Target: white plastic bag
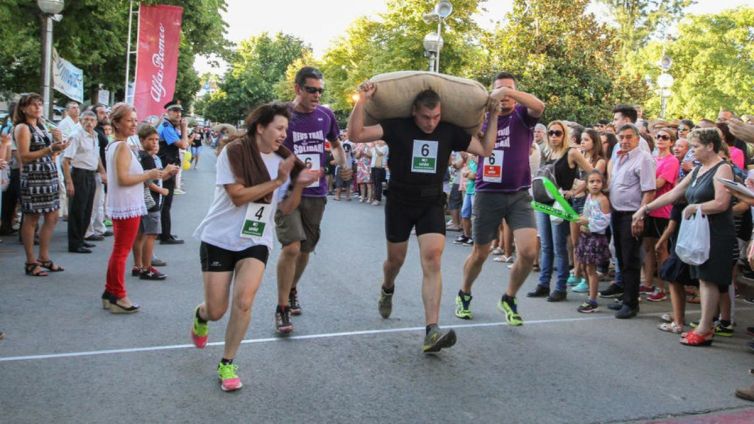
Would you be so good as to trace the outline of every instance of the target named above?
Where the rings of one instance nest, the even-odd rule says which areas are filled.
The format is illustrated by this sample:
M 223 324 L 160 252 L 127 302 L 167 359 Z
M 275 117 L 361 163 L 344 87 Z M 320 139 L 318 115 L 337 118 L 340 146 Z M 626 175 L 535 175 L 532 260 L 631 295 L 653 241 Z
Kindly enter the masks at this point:
M 710 233 L 708 220 L 706 215 L 702 214 L 701 208 L 697 208 L 696 213 L 691 218 L 682 220 L 676 245 L 675 251 L 680 260 L 690 265 L 700 265 L 704 263 L 708 260 L 710 251 Z
M 564 219 L 560 217 L 553 215 L 549 215 L 551 222 L 557 225 L 563 223 Z M 563 206 L 557 201 L 552 205 L 554 209 L 556 209 L 560 211 L 564 211 L 564 210 Z

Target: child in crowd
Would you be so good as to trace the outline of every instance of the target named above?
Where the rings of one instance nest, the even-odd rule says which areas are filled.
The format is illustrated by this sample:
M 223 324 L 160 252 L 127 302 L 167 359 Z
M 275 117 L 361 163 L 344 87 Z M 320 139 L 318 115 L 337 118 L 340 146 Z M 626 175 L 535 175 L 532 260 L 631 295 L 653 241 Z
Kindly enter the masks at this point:
M 583 213 L 578 222 L 581 231 L 576 250 L 576 255 L 580 263 L 586 266 L 589 289 L 589 298 L 578 307 L 577 311 L 583 313 L 590 313 L 598 311 L 597 296 L 599 282 L 596 267 L 610 257 L 608 242 L 605 232 L 610 223 L 610 203 L 607 197 L 602 192 L 605 181 L 603 174 L 599 170 L 595 169 L 587 174 L 587 186 L 588 194 L 584 206 Z
M 138 236 L 134 243 L 134 267 L 131 274 L 145 280 L 164 280 L 167 276 L 152 266 L 152 262 L 155 238 L 161 233 L 161 208 L 162 196 L 168 195 L 168 189 L 162 187 L 162 179 L 145 181 L 145 200 L 148 208 L 148 214 L 141 217 Z M 155 168 L 162 169 L 162 164 L 157 155 L 159 149 L 158 134 L 155 128 L 149 125 L 144 125 L 138 130 L 138 135 L 142 148 L 139 152 L 139 160 L 145 172 Z M 174 165 L 167 165 L 165 177 L 170 179 L 178 171 L 178 167 Z M 151 202 L 146 196 L 151 196 Z
M 477 168 L 477 157 L 472 154 L 468 154 L 464 168 L 461 171 L 461 181 L 463 185 L 462 190 L 464 193 L 460 215 L 461 219 L 462 234 L 456 239 L 455 243 L 470 246 L 473 244 L 471 236 L 471 218 L 472 208 L 475 192 L 475 184 Z

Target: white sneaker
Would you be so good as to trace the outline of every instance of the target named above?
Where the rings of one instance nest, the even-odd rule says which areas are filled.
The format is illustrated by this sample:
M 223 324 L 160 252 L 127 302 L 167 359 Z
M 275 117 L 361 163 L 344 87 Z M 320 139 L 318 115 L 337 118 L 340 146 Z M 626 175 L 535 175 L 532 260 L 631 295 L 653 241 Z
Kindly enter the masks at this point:
M 174 191 L 174 194 L 177 195 L 182 195 L 186 193 L 186 192 L 180 189 L 176 188 Z

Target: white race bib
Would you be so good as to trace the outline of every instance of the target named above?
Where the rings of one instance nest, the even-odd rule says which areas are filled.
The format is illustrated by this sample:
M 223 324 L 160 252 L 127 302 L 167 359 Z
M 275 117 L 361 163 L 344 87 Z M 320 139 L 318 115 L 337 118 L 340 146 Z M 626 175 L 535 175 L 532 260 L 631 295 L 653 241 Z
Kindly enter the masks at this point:
M 502 183 L 502 168 L 504 152 L 503 150 L 493 150 L 491 156 L 484 158 L 482 170 L 482 182 L 498 183 Z
M 411 167 L 411 172 L 418 173 L 436 173 L 437 169 L 438 143 L 437 141 L 418 140 L 414 140 Z
M 320 158 L 321 158 L 320 154 L 315 153 L 313 154 L 298 154 L 297 157 L 302 161 L 303 161 L 307 168 L 312 170 L 319 171 L 321 167 Z M 308 188 L 315 188 L 319 187 L 320 183 L 320 179 L 319 178 L 306 187 Z
M 274 208 L 273 204 L 253 203 L 248 203 L 246 213 L 240 235 L 243 238 L 254 238 L 263 237 L 263 236 L 268 225 L 271 225 L 271 215 Z

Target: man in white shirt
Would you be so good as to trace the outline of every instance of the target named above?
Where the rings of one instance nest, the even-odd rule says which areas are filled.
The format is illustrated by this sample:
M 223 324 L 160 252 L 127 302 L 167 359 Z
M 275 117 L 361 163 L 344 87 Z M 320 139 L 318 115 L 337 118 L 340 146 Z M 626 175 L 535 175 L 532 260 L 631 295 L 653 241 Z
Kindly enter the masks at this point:
M 69 101 L 66 105 L 65 113 L 66 117 L 58 123 L 58 127 L 62 133 L 64 138 L 67 139 L 71 137 L 76 132 L 82 128 L 79 117 L 80 115 L 80 107 L 78 103 L 74 101 Z
M 91 218 L 96 186 L 95 174 L 99 173 L 101 178 L 105 180 L 105 169 L 100 161 L 98 139 L 94 129 L 97 123 L 96 115 L 92 112 L 85 112 L 82 116 L 83 128 L 76 131 L 68 137 L 70 144 L 63 156 L 63 169 L 66 191 L 69 201 L 68 236 L 68 248 L 71 253 L 92 253 L 90 249 L 94 244 L 87 243 L 84 239 L 85 234 Z

